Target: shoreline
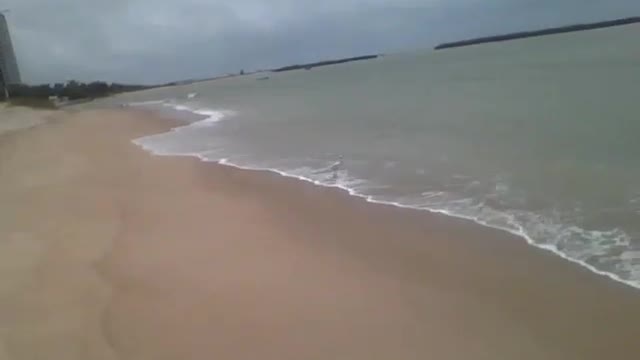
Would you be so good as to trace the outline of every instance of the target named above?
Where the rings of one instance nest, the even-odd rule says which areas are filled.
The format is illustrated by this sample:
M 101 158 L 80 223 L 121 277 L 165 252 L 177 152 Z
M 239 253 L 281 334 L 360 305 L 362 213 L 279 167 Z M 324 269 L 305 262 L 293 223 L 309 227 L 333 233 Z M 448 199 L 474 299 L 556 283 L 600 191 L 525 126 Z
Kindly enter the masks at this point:
M 132 139 L 132 143 L 154 156 L 167 157 L 181 157 L 194 158 L 206 164 L 213 164 L 221 166 L 226 166 L 240 170 L 249 171 L 263 172 L 306 183 L 316 186 L 340 191 L 371 204 L 389 206 L 396 208 L 428 213 L 432 215 L 438 215 L 469 222 L 477 226 L 496 230 L 517 238 L 538 251 L 541 250 L 559 258 L 594 274 L 636 290 L 640 292 L 640 283 L 624 279 L 613 273 L 600 270 L 585 261 L 575 259 L 563 253 L 553 246 L 546 244 L 538 244 L 523 230 L 518 231 L 504 227 L 496 226 L 473 217 L 456 214 L 448 211 L 435 208 L 421 207 L 406 205 L 397 202 L 377 200 L 371 196 L 359 193 L 353 189 L 342 185 L 325 184 L 306 177 L 271 168 L 265 168 L 239 165 L 224 159 L 217 161 L 208 160 L 197 154 L 182 154 L 160 153 L 143 144 L 138 143 L 136 139 Z M 189 125 L 169 114 L 161 114 L 154 110 L 134 110 L 146 112 L 152 116 L 158 116 L 168 121 L 176 121 L 175 126 L 170 129 L 172 130 Z M 145 135 L 141 139 L 163 133 Z M 222 117 L 214 121 L 224 120 L 224 114 Z
M 370 196 L 359 194 L 349 188 L 338 186 L 325 185 L 309 179 L 273 169 L 246 167 L 223 160 L 219 162 L 215 162 L 204 160 L 195 155 L 167 155 L 151 154 L 155 156 L 184 157 L 193 157 L 204 163 L 220 166 L 227 166 L 238 170 L 252 172 L 264 173 L 307 183 L 311 185 L 338 191 L 372 205 L 386 206 L 394 208 L 427 213 L 434 216 L 442 216 L 453 219 L 465 221 L 479 227 L 498 231 L 510 236 L 516 237 L 519 241 L 523 241 L 532 248 L 538 251 L 544 251 L 580 267 L 581 269 L 636 290 L 640 291 L 640 285 L 623 279 L 615 274 L 599 270 L 591 265 L 582 261 L 573 259 L 552 247 L 547 245 L 535 243 L 529 236 L 522 232 L 517 232 L 504 228 L 481 222 L 474 218 L 455 214 L 447 211 L 427 208 L 418 208 L 394 202 L 388 202 L 375 200 Z
M 167 156 L 153 156 L 130 142 L 136 137 L 171 129 L 177 122 L 140 111 L 104 110 L 67 114 L 63 121 L 0 138 L 4 204 L 0 205 L 4 220 L 0 235 L 10 243 L 0 243 L 0 265 L 14 270 L 1 272 L 15 287 L 0 281 L 0 317 L 6 325 L 0 332 L 0 349 L 16 359 L 43 356 L 53 359 L 196 359 L 303 358 L 307 359 L 366 358 L 513 359 L 584 360 L 622 357 L 640 351 L 638 295 L 634 290 L 532 247 L 511 235 L 464 220 L 368 202 L 342 192 L 269 173 Z

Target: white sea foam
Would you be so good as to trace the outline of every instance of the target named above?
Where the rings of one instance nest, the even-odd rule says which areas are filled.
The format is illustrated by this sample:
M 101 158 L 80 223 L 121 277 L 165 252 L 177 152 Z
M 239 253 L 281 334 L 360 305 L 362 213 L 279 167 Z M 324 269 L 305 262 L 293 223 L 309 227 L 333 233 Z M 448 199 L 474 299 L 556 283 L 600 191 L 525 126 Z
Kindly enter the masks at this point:
M 189 107 L 185 105 L 170 103 L 164 103 L 163 106 L 169 107 L 173 109 L 178 111 L 182 111 L 193 112 L 193 110 Z
M 135 102 L 134 102 L 126 104 L 129 106 L 134 106 L 132 107 L 141 106 L 146 106 L 157 105 L 165 103 L 165 100 L 155 100 L 151 101 Z
M 232 116 L 235 112 L 228 110 L 217 110 L 194 106 L 195 105 L 190 105 L 170 103 L 164 103 L 163 106 L 169 107 L 175 110 L 188 112 L 194 114 L 205 117 L 204 119 L 194 122 L 185 127 L 204 127 L 212 125 L 222 120 L 227 117 Z M 179 130 L 184 127 L 179 127 L 173 130 Z
M 161 106 L 169 107 L 178 111 L 185 111 L 203 117 L 203 119 L 192 122 L 185 125 L 172 128 L 169 132 L 152 135 L 134 139 L 133 142 L 147 151 L 156 155 L 167 156 L 194 156 L 206 161 L 201 152 L 185 152 L 170 141 L 173 133 L 187 131 L 194 129 L 205 128 L 213 126 L 217 123 L 230 116 L 234 115 L 234 111 L 224 110 L 217 110 L 163 101 Z

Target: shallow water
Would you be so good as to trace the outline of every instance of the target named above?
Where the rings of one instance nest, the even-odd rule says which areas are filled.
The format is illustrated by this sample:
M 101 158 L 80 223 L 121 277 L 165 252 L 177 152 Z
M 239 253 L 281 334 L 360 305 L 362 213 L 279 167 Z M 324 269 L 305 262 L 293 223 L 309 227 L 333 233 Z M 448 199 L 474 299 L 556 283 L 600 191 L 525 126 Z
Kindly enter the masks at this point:
M 327 186 L 337 186 L 374 201 L 441 212 L 519 234 L 531 243 L 630 285 L 640 288 L 640 141 L 640 103 L 636 88 L 640 81 L 639 25 L 450 50 L 386 56 L 379 60 L 271 75 L 269 80 L 258 81 L 262 74 L 129 94 L 109 100 L 141 107 L 192 114 L 195 121 L 171 132 L 135 140 L 139 145 L 159 154 L 183 154 L 247 168 L 269 169 Z

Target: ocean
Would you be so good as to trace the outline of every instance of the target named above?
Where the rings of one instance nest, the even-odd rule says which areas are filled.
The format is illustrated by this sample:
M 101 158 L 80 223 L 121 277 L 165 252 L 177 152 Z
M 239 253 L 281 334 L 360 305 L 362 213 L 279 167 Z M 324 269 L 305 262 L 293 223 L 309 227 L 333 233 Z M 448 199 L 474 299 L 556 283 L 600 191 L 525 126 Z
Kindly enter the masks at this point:
M 338 187 L 370 201 L 447 214 L 517 234 L 530 243 L 615 280 L 640 288 L 640 94 L 637 88 L 640 83 L 640 25 L 621 27 L 447 50 L 394 54 L 370 61 L 282 73 L 257 74 L 122 95 L 107 102 L 161 111 L 182 118 L 186 124 L 169 132 L 133 140 L 136 144 L 158 155 L 184 155 L 243 168 L 269 170 L 324 186 Z

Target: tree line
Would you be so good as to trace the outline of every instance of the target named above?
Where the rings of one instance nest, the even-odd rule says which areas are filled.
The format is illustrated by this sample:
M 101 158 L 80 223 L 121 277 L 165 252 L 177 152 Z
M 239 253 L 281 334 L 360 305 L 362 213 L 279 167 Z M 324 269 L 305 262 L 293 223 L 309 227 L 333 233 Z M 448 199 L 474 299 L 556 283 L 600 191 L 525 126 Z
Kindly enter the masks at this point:
M 280 72 L 296 70 L 304 69 L 309 70 L 313 68 L 318 67 L 333 65 L 351 62 L 369 60 L 378 58 L 381 55 L 364 55 L 366 56 L 361 56 L 341 59 L 325 61 L 311 63 L 305 64 L 300 64 L 287 66 L 276 69 L 270 71 L 276 72 Z
M 115 83 L 98 82 L 84 83 L 76 81 L 70 81 L 65 83 L 34 85 L 14 84 L 6 85 L 11 98 L 48 99 L 51 97 L 66 98 L 70 100 L 93 99 L 113 95 L 118 93 L 148 89 L 150 86 L 121 84 Z M 4 94 L 0 94 L 0 98 L 4 98 Z
M 474 45 L 495 42 L 499 42 L 527 38 L 551 35 L 589 30 L 640 23 L 640 17 L 631 17 L 629 18 L 619 19 L 610 21 L 606 21 L 584 24 L 578 24 L 566 26 L 550 28 L 541 30 L 519 32 L 501 35 L 491 36 L 441 44 L 434 47 L 437 50 Z

